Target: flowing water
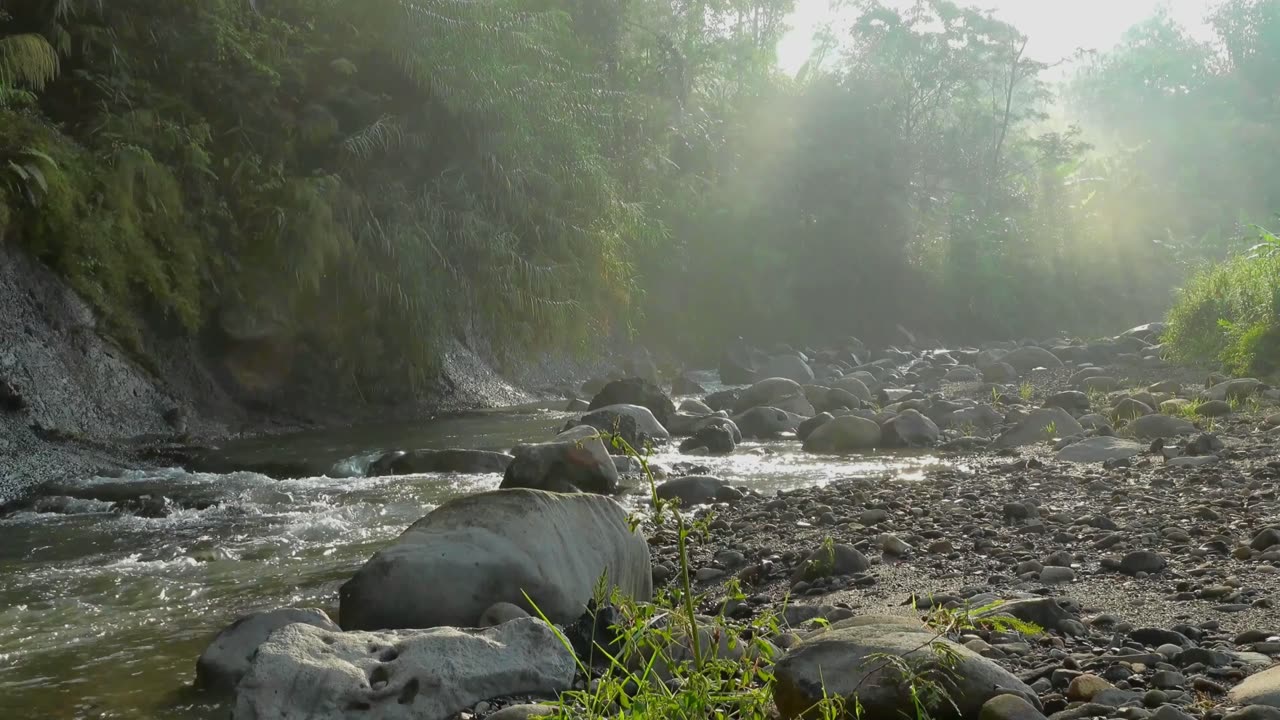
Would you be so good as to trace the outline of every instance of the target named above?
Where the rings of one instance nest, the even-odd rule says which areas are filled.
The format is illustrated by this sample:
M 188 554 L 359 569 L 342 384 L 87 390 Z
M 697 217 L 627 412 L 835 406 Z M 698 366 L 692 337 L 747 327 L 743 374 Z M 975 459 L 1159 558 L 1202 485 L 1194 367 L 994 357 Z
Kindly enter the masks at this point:
M 7 720 L 227 718 L 229 709 L 189 690 L 195 659 L 213 635 L 244 612 L 286 606 L 321 607 L 335 615 L 337 589 L 368 557 L 436 505 L 454 496 L 496 488 L 501 476 L 436 474 L 377 478 L 357 477 L 370 459 L 383 449 L 460 447 L 506 450 L 518 442 L 547 439 L 562 427 L 569 414 L 533 406 L 435 420 L 416 425 L 309 434 L 245 443 L 228 451 L 245 458 L 306 458 L 334 465 L 325 477 L 277 481 L 256 473 L 193 474 L 178 470 L 130 472 L 120 477 L 83 478 L 58 489 L 29 509 L 0 518 L 0 718 Z M 792 443 L 744 444 L 734 455 L 722 458 L 681 457 L 674 449 L 656 453 L 655 463 L 690 461 L 709 466 L 718 476 L 765 491 L 815 485 L 846 477 L 917 472 L 935 460 L 923 455 L 832 458 L 805 455 Z M 113 512 L 112 499 L 167 496 L 173 502 L 161 518 Z

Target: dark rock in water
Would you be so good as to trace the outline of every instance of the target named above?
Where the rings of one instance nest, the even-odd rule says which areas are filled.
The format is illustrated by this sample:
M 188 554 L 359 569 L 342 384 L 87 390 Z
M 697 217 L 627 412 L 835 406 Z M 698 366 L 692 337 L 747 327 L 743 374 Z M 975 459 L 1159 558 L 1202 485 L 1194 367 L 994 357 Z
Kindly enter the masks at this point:
M 666 500 L 679 500 L 682 507 L 721 502 L 732 502 L 743 498 L 742 492 L 731 486 L 726 481 L 710 476 L 687 476 L 666 481 L 656 488 L 658 498 Z
M 678 395 L 700 395 L 706 393 L 705 389 L 699 384 L 682 373 L 676 377 L 672 384 L 672 393 Z
M 796 430 L 796 435 L 799 440 L 804 441 L 815 430 L 833 419 L 833 416 L 827 412 L 823 412 L 800 423 Z
M 744 438 L 767 439 L 774 438 L 785 432 L 793 431 L 796 426 L 790 415 L 781 409 L 770 407 L 755 407 L 734 417 L 734 422 L 739 428 Z
M 882 426 L 883 441 L 889 446 L 926 447 L 936 444 L 939 437 L 939 429 L 935 423 L 917 410 L 907 408 Z
M 694 435 L 682 442 L 679 450 L 685 454 L 698 448 L 702 448 L 712 455 L 725 455 L 733 452 L 736 447 L 733 434 L 730 428 L 724 425 L 708 425 L 695 432 Z
M 618 435 L 637 451 L 642 451 L 647 446 L 664 444 L 670 440 L 670 433 L 648 408 L 640 405 L 627 405 L 623 404 L 606 406 L 592 410 L 577 421 L 568 421 L 565 430 L 579 426 L 589 426 L 606 435 Z M 610 452 L 622 453 L 623 449 L 610 446 Z
M 835 418 L 813 430 L 804 442 L 803 447 L 806 452 L 827 453 L 849 452 L 874 449 L 882 445 L 882 428 L 874 421 L 851 415 Z
M 770 407 L 782 409 L 790 413 L 811 417 L 815 412 L 804 391 L 803 387 L 794 381 L 784 378 L 767 378 L 756 383 L 741 393 L 734 407 L 734 411 L 741 413 L 756 407 Z
M 537 608 L 553 623 L 568 623 L 581 616 L 602 574 L 624 594 L 644 603 L 652 597 L 652 570 L 648 542 L 629 525 L 627 511 L 613 499 L 591 494 L 567 494 L 525 490 L 498 490 L 452 499 L 433 510 L 372 557 L 340 590 L 340 625 L 347 630 L 476 626 L 481 615 L 496 603 L 507 602 L 532 613 Z
M 337 632 L 340 628 L 320 609 L 307 609 L 285 608 L 277 610 L 258 612 L 243 616 L 219 633 L 197 660 L 195 685 L 198 689 L 219 693 L 231 693 L 249 668 L 254 654 L 258 648 L 274 631 L 291 624 L 302 623 Z
M 605 386 L 591 401 L 588 409 L 593 410 L 616 405 L 638 405 L 649 409 L 657 421 L 665 427 L 670 417 L 675 411 L 675 404 L 660 388 L 651 382 L 637 377 L 612 382 Z
M 758 378 L 751 349 L 740 341 L 733 346 L 727 349 L 721 358 L 719 366 L 719 375 L 722 383 L 729 385 L 744 385 L 754 383 Z
M 369 477 L 426 473 L 459 473 L 468 474 L 503 473 L 513 460 L 513 455 L 496 452 L 462 449 L 431 450 L 424 449 L 404 452 L 398 451 L 387 453 L 370 465 L 368 472 Z
M 723 390 L 706 396 L 703 400 L 706 405 L 713 411 L 732 411 L 737 402 L 740 395 L 740 390 Z
M 570 412 L 582 412 L 589 409 L 589 402 L 578 398 L 574 398 L 567 401 L 565 408 L 565 411 Z
M 537 489 L 558 492 L 585 492 L 601 494 L 612 494 L 618 491 L 619 479 L 618 472 L 602 440 L 598 437 L 585 437 L 588 433 L 595 434 L 595 429 L 585 427 L 576 429 L 578 438 L 566 432 L 555 442 L 517 446 L 513 451 L 514 458 L 507 467 L 501 487 Z

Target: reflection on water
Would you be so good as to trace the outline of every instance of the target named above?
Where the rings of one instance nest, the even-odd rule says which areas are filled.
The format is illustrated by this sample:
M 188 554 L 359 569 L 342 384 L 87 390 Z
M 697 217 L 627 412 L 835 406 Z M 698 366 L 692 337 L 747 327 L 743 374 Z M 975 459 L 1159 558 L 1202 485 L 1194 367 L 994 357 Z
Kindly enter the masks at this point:
M 246 611 L 290 605 L 336 609 L 337 586 L 373 553 L 432 508 L 450 497 L 497 487 L 501 476 L 418 475 L 389 478 L 318 478 L 277 481 L 254 473 L 196 474 L 172 470 L 82 480 L 62 489 L 65 494 L 98 499 L 44 498 L 34 509 L 0 518 L 0 718 L 225 718 L 228 710 L 186 691 L 196 658 L 212 634 Z M 518 441 L 546 439 L 564 423 L 567 414 L 534 408 L 471 414 L 412 427 L 380 428 L 253 442 L 231 450 L 247 455 L 321 457 L 340 469 L 353 470 L 376 449 L 425 447 L 509 448 Z M 935 460 L 924 456 L 842 458 L 805 455 L 794 441 L 743 445 L 735 455 L 722 458 L 683 457 L 673 451 L 659 451 L 653 460 L 662 464 L 687 461 L 708 466 L 715 475 L 765 491 L 815 485 L 846 477 L 918 472 Z M 179 508 L 161 519 L 114 514 L 104 498 L 164 494 Z

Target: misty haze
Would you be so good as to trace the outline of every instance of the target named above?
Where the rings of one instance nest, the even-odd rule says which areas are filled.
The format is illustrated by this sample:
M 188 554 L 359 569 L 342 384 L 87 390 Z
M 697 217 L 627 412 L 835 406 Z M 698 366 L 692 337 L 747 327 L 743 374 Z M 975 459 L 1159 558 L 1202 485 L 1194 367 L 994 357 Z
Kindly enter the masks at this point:
M 0 0 L 0 720 L 1280 720 L 1280 0 Z

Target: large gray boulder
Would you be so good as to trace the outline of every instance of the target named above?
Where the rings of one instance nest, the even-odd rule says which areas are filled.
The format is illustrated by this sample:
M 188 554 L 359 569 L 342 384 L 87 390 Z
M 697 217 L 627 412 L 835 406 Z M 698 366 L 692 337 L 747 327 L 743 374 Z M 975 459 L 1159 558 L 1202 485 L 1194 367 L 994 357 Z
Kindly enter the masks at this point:
M 520 445 L 513 450 L 514 458 L 507 468 L 500 487 L 505 489 L 518 488 L 545 490 L 555 492 L 581 492 L 611 494 L 619 491 L 619 475 L 598 430 L 589 426 L 580 426 L 563 433 L 554 442 Z
M 484 610 L 500 601 L 536 612 L 527 597 L 554 623 L 568 623 L 581 616 L 598 579 L 603 575 L 625 594 L 645 602 L 652 596 L 652 573 L 648 543 L 629 526 L 627 512 L 611 498 L 590 494 L 561 494 L 530 490 L 498 490 L 451 500 L 437 508 L 406 530 L 392 545 L 378 552 L 340 589 L 340 623 L 346 629 L 429 628 L 443 625 L 474 627 Z
M 1036 346 L 1025 346 L 1012 351 L 1002 357 L 1001 361 L 1011 366 L 1020 373 L 1025 373 L 1040 367 L 1055 369 L 1064 367 L 1062 361 L 1050 351 Z
M 883 425 L 883 441 L 889 445 L 913 447 L 928 447 L 936 444 L 939 438 L 939 428 L 931 419 L 914 409 L 906 409 Z
M 796 355 L 785 354 L 771 357 L 763 365 L 759 371 L 761 377 L 770 378 L 777 377 L 789 379 L 802 385 L 812 383 L 815 378 L 813 371 L 805 360 Z
M 1144 451 L 1145 447 L 1135 442 L 1114 437 L 1106 436 L 1097 436 L 1075 443 L 1064 448 L 1056 455 L 1059 461 L 1084 464 L 1093 463 L 1103 463 L 1109 461 L 1134 457 Z
M 1246 400 L 1264 389 L 1264 384 L 1254 378 L 1242 378 L 1229 380 L 1215 385 L 1203 392 L 1203 399 L 1210 401 L 1229 401 L 1234 400 L 1239 401 Z
M 996 441 L 996 445 L 1001 448 L 1011 448 L 1034 444 L 1047 440 L 1050 436 L 1065 437 L 1082 434 L 1083 428 L 1078 421 L 1062 408 L 1053 407 L 1036 409 L 999 436 Z
M 1188 421 L 1183 419 L 1161 414 L 1153 414 L 1135 418 L 1125 426 L 1125 430 L 1131 433 L 1138 438 L 1147 440 L 1193 434 L 1197 432 L 1195 425 Z
M 674 403 L 661 388 L 654 383 L 640 378 L 629 378 L 610 382 L 592 398 L 589 409 L 594 410 L 616 405 L 638 405 L 648 408 L 659 423 L 665 426 L 668 418 L 675 410 Z
M 590 426 L 605 433 L 613 433 L 616 429 L 629 444 L 638 451 L 642 451 L 649 444 L 657 445 L 664 444 L 670 440 L 671 434 L 647 407 L 631 404 L 617 404 L 594 409 L 581 417 L 576 424 Z M 667 418 L 669 422 L 674 413 Z
M 396 451 L 385 454 L 371 465 L 368 472 L 369 476 L 399 475 L 429 473 L 483 474 L 504 472 L 513 459 L 513 455 L 497 452 L 463 449 L 447 449 L 441 450 L 422 449 L 409 451 Z
M 743 498 L 742 492 L 731 486 L 724 480 L 710 476 L 686 476 L 666 481 L 656 488 L 657 497 L 664 500 L 678 500 L 683 507 L 720 502 L 733 502 Z
M 861 617 L 843 621 L 827 630 L 814 633 L 784 656 L 775 666 L 774 697 L 780 716 L 786 720 L 804 717 L 827 697 L 844 698 L 852 708 L 855 694 L 866 718 L 916 717 L 903 675 L 887 658 L 900 658 L 944 682 L 955 709 L 946 704 L 930 709 L 933 717 L 976 718 L 985 702 L 1001 694 L 1015 694 L 1038 706 L 1036 693 L 1011 673 L 967 648 L 938 637 L 910 619 L 895 617 Z M 940 644 L 955 663 L 945 671 L 935 649 Z
M 733 422 L 739 429 L 742 437 L 753 439 L 768 439 L 775 438 L 783 433 L 795 431 L 799 425 L 794 415 L 775 407 L 754 407 L 733 417 Z
M 1232 704 L 1244 706 L 1261 705 L 1280 709 L 1280 664 L 1248 678 L 1244 682 L 1232 689 L 1229 695 L 1229 699 Z
M 875 421 L 853 415 L 837 417 L 813 430 L 803 442 L 804 451 L 819 453 L 831 453 L 850 452 L 874 449 L 882 445 L 882 429 Z
M 517 695 L 552 695 L 570 689 L 576 672 L 576 659 L 547 624 L 536 618 L 519 618 L 484 630 L 465 630 L 451 627 L 393 632 L 336 632 L 298 623 L 279 630 L 260 646 L 248 673 L 237 689 L 233 720 L 275 720 L 294 717 L 310 720 L 347 720 L 357 717 L 391 720 L 444 720 L 487 699 Z
M 870 375 L 863 373 L 847 375 L 838 379 L 831 384 L 831 388 L 846 391 L 858 399 L 863 402 L 871 402 L 873 398 L 865 379 Z
M 817 413 L 807 398 L 803 388 L 798 382 L 784 378 L 767 378 L 756 383 L 742 392 L 735 403 L 734 407 L 735 413 L 741 413 L 756 407 L 772 407 L 808 417 Z
M 320 609 L 282 608 L 277 610 L 256 612 L 241 617 L 218 634 L 197 660 L 195 685 L 198 689 L 220 693 L 231 693 L 248 670 L 252 659 L 259 646 L 275 631 L 292 624 L 312 625 L 322 629 L 337 632 L 340 628 Z

